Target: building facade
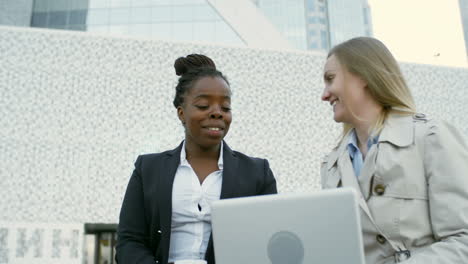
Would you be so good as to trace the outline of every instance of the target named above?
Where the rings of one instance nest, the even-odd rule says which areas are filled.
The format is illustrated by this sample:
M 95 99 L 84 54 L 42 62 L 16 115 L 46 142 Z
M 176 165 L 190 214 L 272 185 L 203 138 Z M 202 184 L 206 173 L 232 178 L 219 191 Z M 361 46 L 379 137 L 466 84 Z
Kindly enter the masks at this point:
M 325 57 L 322 53 L 266 50 L 97 35 L 78 32 L 9 27 L 0 27 L 0 50 L 5 51 L 0 63 L 0 186 L 2 197 L 0 204 L 0 263 L 80 264 L 87 263 L 112 263 L 115 228 L 123 196 L 137 156 L 144 153 L 159 152 L 176 147 L 185 135 L 172 103 L 177 79 L 173 66 L 175 58 L 192 53 L 200 53 L 209 55 L 230 81 L 232 91 L 233 123 L 226 141 L 232 148 L 252 156 L 267 158 L 278 182 L 279 191 L 283 193 L 316 191 L 320 189 L 320 166 L 322 158 L 331 150 L 338 139 L 341 127 L 332 120 L 332 111 L 328 103 L 319 102 L 324 86 L 322 76 Z M 402 70 L 415 98 L 418 110 L 435 118 L 445 119 L 459 128 L 464 135 L 468 135 L 468 117 L 466 85 L 468 78 L 468 69 L 409 64 L 402 64 Z M 97 257 L 102 262 L 93 262 Z
M 468 0 L 459 0 L 459 7 L 461 15 L 462 24 L 465 43 L 466 54 L 468 54 Z
M 372 29 L 369 8 L 366 0 L 338 0 L 334 1 L 318 0 L 150 0 L 81 0 L 65 1 L 43 0 L 5 0 L 1 9 L 6 10 L 0 24 L 83 31 L 98 33 L 138 36 L 168 40 L 223 44 L 264 48 L 314 50 L 325 51 L 337 43 L 356 36 L 372 36 Z M 236 12 L 230 12 L 237 7 Z

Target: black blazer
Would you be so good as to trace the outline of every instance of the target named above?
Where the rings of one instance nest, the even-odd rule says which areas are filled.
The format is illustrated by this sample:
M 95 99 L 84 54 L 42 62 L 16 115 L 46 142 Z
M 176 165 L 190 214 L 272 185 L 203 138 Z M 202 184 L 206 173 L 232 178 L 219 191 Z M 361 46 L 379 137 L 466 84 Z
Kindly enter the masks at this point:
M 180 162 L 180 155 L 182 143 L 176 149 L 160 153 L 143 155 L 139 156 L 135 163 L 135 168 L 128 184 L 121 210 L 117 234 L 116 257 L 117 262 L 121 264 L 153 264 L 158 263 L 167 264 L 168 260 L 171 230 L 172 206 L 172 191 L 174 177 Z M 231 150 L 224 142 L 223 153 L 223 177 L 221 193 L 221 199 L 277 193 L 276 182 L 267 160 L 249 157 L 241 153 Z M 215 264 L 212 238 L 210 238 L 205 258 L 209 264 Z

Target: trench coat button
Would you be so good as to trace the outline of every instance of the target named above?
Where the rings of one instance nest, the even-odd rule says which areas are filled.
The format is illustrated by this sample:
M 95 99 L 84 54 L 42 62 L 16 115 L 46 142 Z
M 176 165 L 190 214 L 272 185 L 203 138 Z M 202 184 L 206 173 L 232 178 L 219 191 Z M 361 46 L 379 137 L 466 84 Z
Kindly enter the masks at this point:
M 374 188 L 374 192 L 378 195 L 380 196 L 384 194 L 385 192 L 385 186 L 381 184 L 377 184 Z
M 422 113 L 417 113 L 413 116 L 418 119 L 422 119 L 426 117 L 426 115 Z
M 386 239 L 383 235 L 379 234 L 376 236 L 376 238 L 377 242 L 381 244 L 382 244 L 386 243 Z

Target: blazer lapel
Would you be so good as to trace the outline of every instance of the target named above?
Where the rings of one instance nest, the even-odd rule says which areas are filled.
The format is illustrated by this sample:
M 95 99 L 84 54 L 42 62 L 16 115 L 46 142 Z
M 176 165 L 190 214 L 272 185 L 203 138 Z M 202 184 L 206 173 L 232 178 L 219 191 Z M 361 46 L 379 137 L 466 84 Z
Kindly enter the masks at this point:
M 160 221 L 162 236 L 169 236 L 166 240 L 161 241 L 169 241 L 170 237 L 171 229 L 172 207 L 172 195 L 173 183 L 177 169 L 179 165 L 180 161 L 180 153 L 182 149 L 183 144 L 181 143 L 177 148 L 171 151 L 166 153 L 166 157 L 163 158 L 163 162 L 159 168 L 160 179 L 158 187 L 159 204 L 157 205 L 160 209 Z
M 220 199 L 223 199 L 237 197 L 237 187 L 236 174 L 239 173 L 238 166 L 238 159 L 236 155 L 229 147 L 224 141 L 223 143 L 223 166 L 222 185 Z

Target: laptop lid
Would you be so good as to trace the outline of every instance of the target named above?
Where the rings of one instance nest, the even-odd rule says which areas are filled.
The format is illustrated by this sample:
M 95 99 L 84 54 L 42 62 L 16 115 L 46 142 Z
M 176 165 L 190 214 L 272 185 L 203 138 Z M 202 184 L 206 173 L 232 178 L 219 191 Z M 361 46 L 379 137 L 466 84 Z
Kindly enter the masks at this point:
M 308 264 L 312 263 L 331 264 L 341 264 L 345 263 L 364 264 L 364 259 L 362 238 L 357 197 L 354 190 L 346 188 L 319 191 L 312 193 L 270 195 L 220 200 L 212 203 L 212 220 L 213 238 L 216 263 L 221 264 L 237 264 L 244 263 L 267 264 Z

